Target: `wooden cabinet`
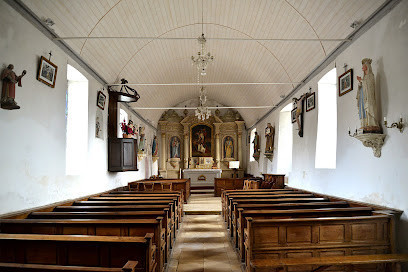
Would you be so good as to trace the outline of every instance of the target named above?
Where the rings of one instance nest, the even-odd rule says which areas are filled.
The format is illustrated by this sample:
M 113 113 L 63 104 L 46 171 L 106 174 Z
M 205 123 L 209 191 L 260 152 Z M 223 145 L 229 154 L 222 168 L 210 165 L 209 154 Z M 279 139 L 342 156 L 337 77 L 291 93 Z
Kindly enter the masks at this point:
M 112 172 L 131 171 L 138 171 L 137 164 L 137 155 L 138 149 L 137 144 L 137 140 L 133 139 L 119 138 L 109 138 L 108 157 L 108 170 Z

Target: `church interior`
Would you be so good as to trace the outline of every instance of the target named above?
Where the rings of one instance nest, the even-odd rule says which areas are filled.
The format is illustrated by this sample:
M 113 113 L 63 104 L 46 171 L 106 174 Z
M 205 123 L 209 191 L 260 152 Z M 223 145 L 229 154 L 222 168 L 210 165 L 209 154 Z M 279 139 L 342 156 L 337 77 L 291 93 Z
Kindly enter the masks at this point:
M 144 271 L 148 272 L 223 271 L 408 271 L 408 76 L 408 0 L 77 0 L 63 1 L 41 0 L 1 0 L 0 5 L 0 54 L 1 76 L 0 141 L 0 271 Z

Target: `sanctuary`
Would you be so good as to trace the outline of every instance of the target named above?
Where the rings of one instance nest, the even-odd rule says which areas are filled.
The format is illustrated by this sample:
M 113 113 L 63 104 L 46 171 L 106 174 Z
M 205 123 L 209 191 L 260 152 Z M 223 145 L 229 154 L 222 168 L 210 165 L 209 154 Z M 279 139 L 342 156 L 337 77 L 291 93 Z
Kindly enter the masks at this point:
M 160 160 L 159 171 L 160 175 L 166 178 L 174 178 L 185 177 L 192 178 L 192 185 L 213 185 L 215 177 L 231 178 L 235 172 L 230 167 L 230 162 L 235 161 L 240 161 L 242 166 L 243 156 L 243 144 L 245 123 L 239 113 L 230 109 L 223 114 L 221 114 L 220 110 L 216 110 L 214 115 L 205 120 L 200 120 L 186 109 L 183 113 L 184 116 L 179 115 L 175 110 L 168 110 L 161 117 L 159 121 L 159 132 L 161 136 L 161 149 L 159 153 Z M 243 177 L 244 171 L 242 168 L 237 170 L 238 177 Z

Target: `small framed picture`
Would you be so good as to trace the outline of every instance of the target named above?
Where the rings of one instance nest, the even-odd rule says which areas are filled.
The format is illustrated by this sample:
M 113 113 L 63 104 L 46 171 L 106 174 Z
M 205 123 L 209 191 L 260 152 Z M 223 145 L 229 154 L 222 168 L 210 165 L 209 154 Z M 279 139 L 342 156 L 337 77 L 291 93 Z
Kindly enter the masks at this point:
M 46 58 L 42 56 L 40 60 L 39 70 L 38 73 L 37 80 L 38 80 L 51 87 L 52 88 L 54 88 L 57 74 L 58 67 L 50 61 L 46 59 Z
M 296 121 L 296 114 L 297 108 L 294 108 L 291 112 L 291 119 L 292 123 L 295 123 Z
M 338 80 L 339 92 L 339 96 L 341 96 L 349 92 L 353 89 L 353 73 L 352 69 L 350 69 L 344 73 L 340 76 L 339 76 Z
M 100 109 L 104 110 L 106 99 L 106 95 L 101 91 L 99 91 L 97 97 L 97 105 Z
M 315 92 L 314 92 L 310 94 L 309 94 L 306 99 L 306 112 L 313 110 L 315 107 Z

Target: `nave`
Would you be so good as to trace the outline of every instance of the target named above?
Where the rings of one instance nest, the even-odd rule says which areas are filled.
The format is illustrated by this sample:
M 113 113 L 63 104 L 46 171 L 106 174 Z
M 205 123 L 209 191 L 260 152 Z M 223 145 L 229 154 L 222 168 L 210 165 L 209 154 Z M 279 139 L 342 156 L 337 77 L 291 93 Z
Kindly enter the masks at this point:
M 242 271 L 241 265 L 238 256 L 229 239 L 226 227 L 221 215 L 214 213 L 221 212 L 221 202 L 220 198 L 209 194 L 192 194 L 188 203 L 184 207 L 186 214 L 184 217 L 170 260 L 168 268 L 168 272 L 197 272 L 201 271 L 208 272 L 235 272 Z

